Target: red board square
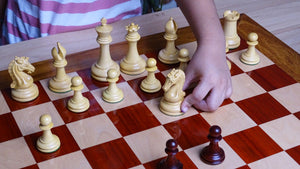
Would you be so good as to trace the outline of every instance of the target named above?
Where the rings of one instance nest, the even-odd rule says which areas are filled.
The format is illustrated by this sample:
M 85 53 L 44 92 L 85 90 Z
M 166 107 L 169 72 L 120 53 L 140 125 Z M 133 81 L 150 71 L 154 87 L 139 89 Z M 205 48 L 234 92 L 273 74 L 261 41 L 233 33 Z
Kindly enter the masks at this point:
M 0 115 L 0 142 L 8 141 L 8 140 L 16 138 L 23 136 L 22 135 L 16 122 L 11 113 L 5 113 L 7 114 Z
M 261 86 L 267 91 L 269 91 L 283 87 L 296 83 L 296 81 L 282 70 L 276 65 L 274 64 L 272 65 L 258 69 L 248 72 L 247 74 L 252 78 Z
M 300 145 L 298 146 L 297 146 L 288 150 L 285 151 L 300 165 Z
M 259 125 L 260 124 L 276 119 L 290 114 L 290 112 L 268 93 L 265 93 L 260 95 L 253 97 L 237 102 L 236 103 L 247 115 Z
M 38 169 L 40 168 L 36 165 L 38 164 L 36 164 L 22 168 L 23 169 Z
M 174 139 L 176 139 L 181 148 L 185 149 L 184 150 L 206 142 L 208 142 L 207 136 L 209 131 L 210 126 L 198 113 L 197 115 L 191 116 L 187 118 L 182 119 L 178 121 L 173 122 L 163 125 L 166 129 Z
M 93 169 L 126 169 L 141 164 L 141 163 L 130 148 L 123 138 L 120 138 L 115 140 L 98 145 L 82 150 L 87 159 L 91 165 Z
M 176 158 L 183 164 L 183 168 L 188 169 L 197 169 L 197 168 L 190 158 L 188 157 L 184 151 L 183 151 L 176 153 Z M 157 166 L 162 159 L 167 158 L 165 157 L 163 158 L 161 158 L 144 164 L 143 166 L 147 169 L 157 169 Z
M 80 150 L 79 146 L 78 145 L 69 131 L 66 126 L 67 125 L 61 125 L 63 126 L 56 127 L 51 129 L 52 133 L 58 136 L 60 140 L 61 144 L 60 148 L 56 151 L 52 153 L 43 153 L 39 151 L 36 147 L 36 142 L 38 138 L 42 135 L 42 132 L 40 132 L 25 136 L 25 139 L 27 143 L 29 148 L 33 155 L 37 163 L 50 159 L 67 154 Z
M 107 82 L 101 82 L 96 80 L 91 77 L 91 69 L 86 69 L 78 71 L 77 72 L 78 74 L 82 79 L 85 84 L 88 88 L 90 90 L 92 90 L 104 87 L 109 85 L 109 83 Z M 125 81 L 121 75 L 120 74 L 119 79 L 117 83 L 122 82 L 124 82 Z
M 11 94 L 11 89 L 6 89 L 2 90 L 2 93 L 11 111 L 13 111 L 25 108 L 36 105 L 44 103 L 50 101 L 50 99 L 41 85 L 40 82 L 36 82 L 35 84 L 36 84 L 39 90 L 39 96 L 34 100 L 27 102 L 19 102 L 12 99 Z
M 227 52 L 230 53 L 243 50 L 243 49 L 247 49 L 248 48 L 247 41 L 248 40 L 241 39 L 240 44 L 240 46 L 234 49 L 231 49 Z
M 236 169 L 252 169 L 247 165 L 243 166 Z
M 68 110 L 67 105 L 68 100 L 72 98 L 70 97 L 61 99 L 53 101 L 54 106 L 55 106 L 62 118 L 66 124 L 72 122 L 86 118 L 90 117 L 95 115 L 104 113 L 103 109 L 100 106 L 96 100 L 90 92 L 86 92 L 82 94 L 85 97 L 89 100 L 90 104 L 90 106 L 88 110 L 84 112 L 80 113 L 75 113 Z
M 284 150 L 282 150 L 260 127 L 256 126 L 256 127 L 241 131 L 237 133 L 224 137 L 224 139 L 239 156 L 248 164 L 250 163 L 269 156 Z
M 230 61 L 231 65 L 231 69 L 230 70 L 231 76 L 234 76 L 239 74 L 244 73 L 243 70 L 239 68 L 236 64 L 228 59 Z
M 122 135 L 122 136 L 126 136 L 140 131 L 155 127 L 160 125 L 159 121 L 156 118 L 152 113 L 143 103 L 138 104 L 120 109 L 110 112 L 107 113 L 108 116 L 113 123 Z
M 147 77 L 142 77 L 140 78 L 128 81 L 128 83 L 131 87 L 143 101 L 145 101 L 156 98 L 161 97 L 162 97 L 164 93 L 162 89 L 161 88 L 158 92 L 152 93 L 147 93 L 141 90 L 140 86 L 141 82 Z M 160 81 L 162 86 L 165 82 L 165 76 L 161 73 L 156 73 L 155 75 L 158 80 Z
M 296 113 L 293 114 L 300 120 L 300 111 Z

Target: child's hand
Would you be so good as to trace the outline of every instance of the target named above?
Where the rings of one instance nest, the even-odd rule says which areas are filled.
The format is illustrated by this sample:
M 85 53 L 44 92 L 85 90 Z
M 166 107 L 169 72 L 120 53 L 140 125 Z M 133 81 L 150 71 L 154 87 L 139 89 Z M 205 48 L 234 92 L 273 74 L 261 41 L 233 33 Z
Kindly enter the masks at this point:
M 222 104 L 223 100 L 230 97 L 232 93 L 232 89 L 231 78 L 230 72 L 226 62 L 225 51 L 222 46 L 220 50 L 217 45 L 202 44 L 198 47 L 187 68 L 186 69 L 186 78 L 185 83 L 183 89 L 187 89 L 189 85 L 193 82 L 199 83 L 194 89 L 192 93 L 185 97 L 184 101 L 182 102 L 181 109 L 184 113 L 192 106 L 203 111 L 214 111 Z

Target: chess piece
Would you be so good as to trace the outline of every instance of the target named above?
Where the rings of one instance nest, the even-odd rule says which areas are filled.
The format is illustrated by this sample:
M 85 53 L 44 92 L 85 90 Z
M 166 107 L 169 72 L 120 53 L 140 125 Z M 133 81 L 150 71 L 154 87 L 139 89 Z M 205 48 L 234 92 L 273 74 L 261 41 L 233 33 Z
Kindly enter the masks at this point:
M 180 48 L 178 60 L 180 61 L 180 64 L 178 69 L 180 69 L 184 71 L 185 71 L 185 70 L 187 66 L 187 64 L 190 59 L 189 55 L 189 51 L 185 48 L 182 48 L 181 50 Z
M 256 33 L 252 32 L 253 33 L 248 34 L 248 39 L 247 43 L 248 45 L 248 49 L 244 52 L 241 54 L 240 59 L 243 63 L 250 65 L 255 65 L 259 63 L 260 59 L 260 58 L 256 51 L 255 47 L 258 43 L 258 35 Z
M 138 31 L 140 28 L 139 26 L 134 24 L 134 23 L 129 24 L 131 25 L 126 26 L 126 30 L 128 31 L 126 38 L 127 42 L 128 40 L 129 49 L 126 56 L 125 57 L 120 63 L 120 68 L 123 73 L 130 75 L 135 75 L 143 73 L 145 70 L 146 62 L 139 54 L 137 48 L 137 42 L 140 38 L 140 34 L 139 36 Z
M 11 90 L 11 95 L 14 100 L 21 102 L 27 102 L 36 99 L 39 94 L 39 91 L 37 85 L 33 83 L 33 78 L 29 75 L 30 73 L 35 71 L 35 69 L 31 63 L 29 62 L 29 58 L 24 56 L 22 57 L 17 57 L 16 55 L 15 59 L 10 62 L 8 69 L 9 74 L 12 79 L 12 83 L 10 84 Z
M 176 23 L 172 17 L 170 17 L 169 21 L 166 23 L 165 28 L 165 33 L 164 37 L 166 41 L 166 46 L 164 49 L 160 50 L 158 57 L 160 61 L 166 64 L 174 64 L 179 62 L 178 59 L 178 55 L 179 53 L 175 46 L 175 40 L 177 39 L 177 35 L 176 33 L 178 28 Z
M 224 23 L 224 33 L 226 41 L 228 44 L 229 49 L 233 49 L 239 47 L 240 45 L 240 38 L 237 33 L 237 20 L 239 19 L 240 15 L 237 11 L 226 10 L 223 15 L 225 20 Z
M 58 42 L 57 41 L 58 53 L 57 50 L 54 46 L 52 49 L 52 55 L 54 60 L 53 64 L 55 68 L 56 66 L 56 76 L 50 79 L 49 84 L 49 89 L 54 92 L 61 93 L 63 93 L 71 91 L 71 77 L 66 74 L 65 69 L 66 64 L 67 66 L 66 55 L 66 49 Z
M 162 88 L 164 92 L 164 95 L 161 100 L 160 103 L 159 107 L 162 112 L 167 115 L 174 116 L 182 115 L 181 109 L 180 107 L 185 95 L 185 92 L 183 91 L 183 87 L 185 80 L 185 75 L 183 71 L 179 69 L 173 69 L 167 76 L 165 83 Z
M 107 75 L 107 71 L 110 69 L 115 69 L 120 75 L 120 69 L 118 64 L 114 61 L 111 58 L 109 47 L 109 45 L 112 41 L 112 38 L 110 34 L 112 30 L 112 26 L 107 24 L 107 20 L 103 17 L 101 20 L 101 26 L 97 26 L 96 29 L 98 35 L 97 38 L 97 42 L 100 46 L 100 53 L 98 61 L 92 65 L 91 69 L 91 73 L 93 78 L 99 81 L 106 82 Z
M 145 92 L 150 93 L 154 93 L 160 90 L 161 88 L 161 84 L 159 80 L 155 78 L 155 71 L 157 70 L 156 61 L 154 58 L 149 58 L 147 61 L 147 65 L 146 70 L 148 71 L 148 75 L 141 83 L 140 88 Z
M 39 137 L 37 141 L 37 149 L 42 152 L 45 153 L 50 153 L 54 152 L 59 149 L 60 145 L 60 140 L 56 135 L 52 134 L 51 129 L 52 127 L 53 129 L 53 125 L 51 117 L 49 114 L 45 114 L 40 117 L 40 124 L 39 126 L 40 128 L 43 132 L 42 136 Z
M 83 88 L 84 87 L 82 83 L 82 79 L 80 76 L 76 76 L 71 79 L 72 84 L 71 88 L 74 92 L 74 93 L 73 97 L 69 100 L 68 101 L 67 106 L 70 111 L 77 113 L 83 112 L 87 110 L 90 106 L 89 100 L 85 97 L 82 95 L 81 91 Z
M 182 163 L 176 158 L 176 154 L 178 153 L 177 142 L 173 139 L 171 139 L 167 141 L 166 144 L 165 152 L 168 154 L 167 158 L 164 159 L 160 161 L 160 163 L 158 165 L 158 169 L 182 169 L 183 167 Z
M 116 103 L 122 101 L 124 97 L 123 91 L 119 88 L 117 87 L 116 82 L 117 82 L 119 78 L 118 79 L 118 74 L 116 70 L 114 69 L 110 69 L 107 74 L 107 80 L 109 83 L 109 84 L 108 88 L 105 89 L 102 94 L 102 99 L 107 102 L 112 103 Z
M 231 70 L 231 63 L 227 58 L 227 61 L 226 59 L 229 70 Z M 225 50 L 227 54 L 229 50 L 227 40 L 226 43 L 226 49 Z
M 203 148 L 200 155 L 202 161 L 206 163 L 211 165 L 215 165 L 219 164 L 223 162 L 225 158 L 225 154 L 223 149 L 219 147 L 218 142 L 222 139 L 221 132 L 221 128 L 218 126 L 215 125 L 210 128 L 208 138 L 210 141 L 209 145 Z

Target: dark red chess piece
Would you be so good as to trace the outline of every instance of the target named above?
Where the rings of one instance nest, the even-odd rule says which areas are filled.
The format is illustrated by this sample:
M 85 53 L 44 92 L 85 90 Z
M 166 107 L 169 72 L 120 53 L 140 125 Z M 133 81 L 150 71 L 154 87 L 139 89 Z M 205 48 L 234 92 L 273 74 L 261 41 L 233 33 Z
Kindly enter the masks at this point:
M 158 169 L 183 169 L 183 166 L 181 162 L 176 158 L 176 154 L 178 153 L 177 143 L 174 139 L 170 139 L 166 142 L 166 146 L 165 151 L 168 155 L 167 158 L 164 159 L 160 161 L 160 163 L 158 165 Z
M 219 147 L 218 142 L 222 139 L 221 132 L 221 128 L 218 126 L 215 125 L 210 128 L 208 138 L 210 140 L 210 144 L 208 146 L 204 147 L 200 154 L 200 157 L 202 161 L 206 163 L 211 165 L 215 165 L 219 164 L 223 162 L 225 158 L 225 154 L 222 148 Z

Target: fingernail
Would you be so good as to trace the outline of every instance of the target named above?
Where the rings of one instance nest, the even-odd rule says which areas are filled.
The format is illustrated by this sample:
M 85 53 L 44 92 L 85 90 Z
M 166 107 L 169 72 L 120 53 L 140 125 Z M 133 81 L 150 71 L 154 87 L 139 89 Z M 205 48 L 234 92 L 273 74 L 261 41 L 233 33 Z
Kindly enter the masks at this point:
M 187 107 L 183 107 L 181 111 L 184 113 L 186 113 L 188 109 Z

